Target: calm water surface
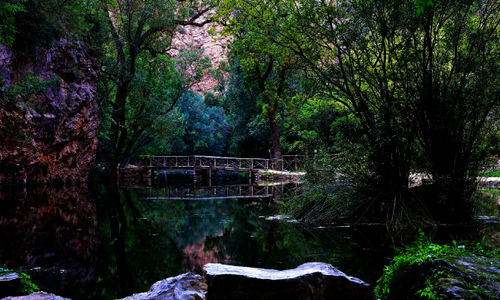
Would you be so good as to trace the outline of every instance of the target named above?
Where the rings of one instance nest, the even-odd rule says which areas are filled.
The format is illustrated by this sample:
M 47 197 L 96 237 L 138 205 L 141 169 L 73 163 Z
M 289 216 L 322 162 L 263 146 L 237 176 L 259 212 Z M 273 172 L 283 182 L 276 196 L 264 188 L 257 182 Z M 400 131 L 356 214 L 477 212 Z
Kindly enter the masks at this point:
M 249 197 L 251 188 L 229 177 L 214 181 L 210 188 L 200 189 L 181 181 L 172 180 L 154 188 L 122 187 L 115 191 L 106 190 L 102 185 L 91 189 L 85 186 L 57 188 L 44 188 L 0 191 L 0 266 L 27 272 L 42 290 L 74 299 L 114 299 L 145 291 L 156 281 L 190 271 L 202 274 L 204 264 L 216 262 L 234 265 L 279 269 L 294 268 L 305 262 L 316 261 L 331 263 L 343 272 L 374 284 L 392 252 L 393 241 L 384 227 L 370 226 L 331 226 L 326 228 L 304 226 L 292 220 L 277 217 L 279 210 L 278 202 L 286 201 L 287 193 L 293 192 L 295 184 L 267 186 L 275 197 L 231 198 L 229 190 Z M 455 238 L 464 232 L 463 228 L 452 229 Z M 253 193 L 257 194 L 264 186 L 252 186 Z M 210 195 L 218 198 L 208 199 Z

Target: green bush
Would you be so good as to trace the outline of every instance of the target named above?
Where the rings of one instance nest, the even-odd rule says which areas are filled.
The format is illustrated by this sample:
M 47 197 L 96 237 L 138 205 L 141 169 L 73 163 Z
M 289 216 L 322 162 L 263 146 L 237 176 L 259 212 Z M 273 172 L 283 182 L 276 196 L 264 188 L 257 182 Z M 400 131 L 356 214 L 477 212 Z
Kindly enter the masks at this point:
M 492 266 L 499 268 L 500 250 L 489 250 L 481 243 L 475 243 L 468 241 L 452 242 L 452 245 L 439 245 L 434 242 L 420 230 L 420 235 L 413 244 L 397 251 L 397 255 L 393 259 L 391 264 L 385 267 L 383 275 L 377 282 L 375 293 L 381 300 L 404 299 L 442 299 L 447 297 L 443 292 L 449 282 L 460 282 L 460 286 L 464 289 L 464 294 L 481 299 L 493 299 L 489 287 L 498 286 L 500 278 L 499 274 L 485 274 L 479 265 L 484 264 L 486 270 Z M 467 263 L 462 266 L 461 261 L 467 261 L 478 266 L 474 268 L 470 268 Z
M 17 271 L 16 272 L 18 274 L 21 279 L 20 288 L 19 292 L 22 294 L 30 294 L 35 292 L 40 291 L 40 290 L 37 285 L 32 282 L 30 277 L 31 276 L 23 272 Z M 0 276 L 6 274 L 15 272 L 13 270 L 1 267 L 0 268 Z

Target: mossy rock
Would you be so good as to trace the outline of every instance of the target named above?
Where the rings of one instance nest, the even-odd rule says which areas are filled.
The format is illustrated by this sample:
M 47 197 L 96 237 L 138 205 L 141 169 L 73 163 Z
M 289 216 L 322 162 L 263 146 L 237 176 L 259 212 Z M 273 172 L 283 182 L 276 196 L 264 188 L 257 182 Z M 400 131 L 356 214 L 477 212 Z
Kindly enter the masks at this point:
M 468 256 L 458 258 L 450 257 L 447 264 L 453 268 L 442 267 L 437 269 L 443 273 L 433 277 L 431 281 L 437 293 L 445 299 L 500 299 L 500 261 L 496 259 L 482 256 Z
M 39 291 L 39 289 L 31 280 L 30 276 L 25 273 L 21 272 L 15 272 L 11 270 L 0 267 L 0 298 L 10 296 L 27 295 L 37 291 Z
M 451 257 L 445 259 L 435 258 L 418 263 L 409 264 L 406 268 L 401 268 L 399 273 L 395 273 L 389 285 L 387 285 L 389 292 L 379 295 L 382 300 L 387 299 L 481 299 L 500 299 L 500 262 L 496 259 L 481 256 L 467 257 Z

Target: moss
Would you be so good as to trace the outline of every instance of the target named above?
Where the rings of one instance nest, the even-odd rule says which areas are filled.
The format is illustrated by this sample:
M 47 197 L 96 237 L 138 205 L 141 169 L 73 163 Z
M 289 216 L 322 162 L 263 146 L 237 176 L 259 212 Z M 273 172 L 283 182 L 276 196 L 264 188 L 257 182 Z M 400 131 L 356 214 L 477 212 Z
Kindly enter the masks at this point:
M 19 290 L 20 295 L 21 294 L 30 294 L 35 292 L 40 291 L 40 290 L 37 285 L 32 282 L 30 276 L 30 275 L 20 271 L 15 271 L 6 268 L 0 267 L 0 276 L 3 275 L 10 273 L 15 272 L 18 274 L 21 279 Z
M 383 275 L 379 280 L 375 292 L 380 299 L 452 299 L 456 298 L 473 299 L 498 299 L 500 295 L 500 250 L 488 250 L 480 243 L 472 243 L 467 241 L 455 242 L 451 245 L 440 245 L 433 243 L 422 232 L 419 239 L 413 244 L 399 251 L 393 260 L 391 265 L 385 267 Z
M 20 277 L 21 277 L 20 292 L 26 294 L 31 294 L 40 290 L 37 285 L 32 282 L 30 277 L 28 274 L 21 272 L 17 272 Z
M 484 177 L 500 177 L 500 170 L 493 171 L 493 170 L 491 171 L 486 171 L 481 175 Z

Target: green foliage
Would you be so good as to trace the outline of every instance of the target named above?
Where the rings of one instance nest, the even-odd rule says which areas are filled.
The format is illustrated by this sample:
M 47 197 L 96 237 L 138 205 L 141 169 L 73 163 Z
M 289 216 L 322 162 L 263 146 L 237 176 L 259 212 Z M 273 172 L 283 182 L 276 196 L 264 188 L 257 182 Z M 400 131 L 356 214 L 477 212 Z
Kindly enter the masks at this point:
M 486 171 L 481 174 L 481 176 L 486 177 L 500 177 L 500 170 L 496 170 L 498 171 Z
M 5 1 L 0 4 L 0 43 L 7 46 L 11 46 L 14 42 L 14 37 L 17 32 L 15 25 L 15 20 L 14 18 L 17 13 L 27 11 L 22 3 L 26 2 L 26 0 L 16 0 L 14 1 Z
M 311 69 L 307 76 L 323 85 L 316 92 L 344 105 L 346 113 L 335 121 L 334 133 L 342 141 L 337 149 L 350 150 L 343 158 L 345 164 L 354 163 L 351 183 L 353 195 L 360 195 L 358 188 L 369 190 L 365 197 L 365 210 L 374 205 L 382 209 L 385 204 L 392 203 L 393 211 L 386 214 L 392 222 L 395 216 L 410 216 L 412 201 L 423 202 L 423 207 L 430 205 L 431 217 L 442 220 L 468 220 L 473 210 L 473 194 L 478 171 L 498 145 L 495 133 L 499 101 L 496 90 L 500 84 L 498 34 L 499 8 L 496 2 L 480 1 L 467 4 L 456 1 L 438 2 L 428 13 L 416 14 L 414 1 L 385 1 L 343 1 L 332 3 L 309 1 L 251 2 L 255 12 L 290 12 L 273 34 L 267 36 L 284 48 L 296 54 Z M 409 190 L 409 176 L 412 171 L 429 173 L 433 179 L 432 187 Z M 274 19 L 267 20 L 256 13 L 248 16 L 253 22 L 253 31 L 265 35 L 265 28 L 273 26 Z M 357 176 L 356 166 L 362 183 L 371 176 L 371 183 L 365 188 L 354 180 Z M 494 12 L 490 14 L 476 14 L 483 9 Z M 355 128 L 354 134 L 341 128 Z M 336 175 L 324 173 L 330 177 Z
M 6 33 L 10 32 L 8 45 L 26 56 L 36 56 L 38 46 L 50 46 L 53 40 L 63 38 L 70 41 L 83 41 L 92 46 L 98 49 L 107 37 L 103 35 L 103 28 L 102 17 L 97 10 L 97 6 L 98 1 L 90 0 L 78 0 L 74 1 L 54 0 L 39 1 L 33 0 L 23 0 L 16 3 L 22 3 L 22 10 L 20 10 L 9 20 L 13 22 L 10 27 L 14 29 L 15 35 L 13 31 L 8 31 Z M 9 0 L 7 3 L 17 2 Z
M 500 261 L 500 253 L 498 249 L 490 250 L 479 242 L 460 241 L 460 242 L 453 241 L 452 245 L 440 245 L 432 242 L 430 237 L 426 235 L 420 230 L 419 235 L 414 243 L 398 250 L 390 265 L 386 266 L 382 277 L 378 280 L 375 292 L 377 296 L 384 300 L 395 299 L 443 299 L 441 285 L 448 278 L 462 280 L 460 276 L 466 278 L 469 274 L 463 275 L 458 267 L 457 261 L 478 257 L 478 259 L 472 259 L 471 262 L 489 267 L 493 262 L 484 258 L 490 258 L 496 261 L 497 265 Z M 488 297 L 490 293 L 479 285 L 487 286 L 500 278 L 491 278 L 483 274 L 473 274 L 477 278 L 475 283 L 464 281 L 463 286 L 466 290 L 475 292 L 479 295 Z M 472 270 L 479 273 L 480 268 L 476 267 Z M 484 281 L 480 279 L 477 275 L 484 276 Z
M 48 88 L 60 82 L 60 78 L 56 77 L 45 82 L 38 77 L 29 73 L 24 79 L 13 86 L 7 86 L 1 77 L 0 80 L 0 119 L 5 120 L 0 126 L 0 136 L 4 138 L 4 142 L 11 141 L 17 144 L 25 146 L 29 144 L 26 133 L 30 131 L 29 124 L 29 120 L 26 119 L 26 114 L 30 113 L 35 113 L 38 109 L 35 105 L 41 98 Z
M 331 153 L 337 153 L 342 139 L 334 135 L 330 128 L 338 128 L 338 132 L 347 133 L 338 126 L 332 126 L 344 112 L 344 108 L 336 102 L 318 95 L 314 97 L 299 92 L 293 97 L 291 102 L 287 106 L 285 110 L 283 137 L 282 138 L 283 149 L 289 153 L 311 154 L 314 150 L 323 149 Z
M 282 110 L 288 105 L 294 92 L 294 72 L 300 72 L 299 61 L 295 55 L 286 48 L 280 46 L 281 42 L 279 32 L 283 23 L 286 23 L 288 18 L 287 14 L 278 13 L 265 5 L 255 5 L 251 2 L 235 0 L 224 0 L 218 10 L 218 22 L 224 24 L 223 35 L 234 36 L 230 48 L 229 56 L 232 60 L 236 60 L 238 65 L 244 70 L 242 74 L 246 84 L 254 85 L 259 92 L 259 98 L 257 104 L 262 111 L 259 117 L 268 124 L 270 131 L 271 150 L 274 158 L 280 159 L 281 155 Z M 265 24 L 259 23 L 265 19 Z
M 103 19 L 111 39 L 105 48 L 103 73 L 105 76 L 101 82 L 102 101 L 106 107 L 107 126 L 102 133 L 106 140 L 104 156 L 111 175 L 115 178 L 117 166 L 125 167 L 131 158 L 142 148 L 154 143 L 158 137 L 166 138 L 173 126 L 169 113 L 173 111 L 177 102 L 187 90 L 200 80 L 204 72 L 210 65 L 208 58 L 203 56 L 203 49 L 181 49 L 179 60 L 173 63 L 167 59 L 166 52 L 179 25 L 203 25 L 195 22 L 210 8 L 204 1 L 145 1 L 141 0 L 121 1 L 98 2 L 98 7 L 104 12 Z
M 19 292 L 23 294 L 30 294 L 35 292 L 40 291 L 40 290 L 37 285 L 32 282 L 31 279 L 30 275 L 20 271 L 16 272 L 21 279 L 20 288 Z M 14 272 L 13 270 L 1 267 L 0 268 L 0 275 L 3 275 Z
M 39 99 L 33 95 L 39 95 L 45 93 L 50 86 L 56 84 L 60 82 L 60 78 L 56 77 L 50 80 L 46 81 L 41 80 L 38 76 L 34 76 L 33 74 L 28 74 L 23 80 L 13 86 L 6 86 L 2 78 L 0 78 L 0 109 L 7 105 L 20 105 L 24 111 L 29 108 L 33 108 L 34 103 Z
M 229 126 L 226 122 L 222 107 L 211 107 L 206 105 L 201 96 L 189 92 L 184 94 L 178 105 L 178 112 L 182 117 L 184 132 L 175 138 L 172 136 L 169 143 L 172 147 L 172 153 L 180 155 L 202 154 L 209 155 L 223 155 L 226 151 L 226 137 L 229 131 Z
M 414 0 L 414 3 L 417 9 L 417 15 L 421 15 L 423 13 L 427 10 L 433 7 L 437 1 L 438 0 Z
M 40 290 L 37 285 L 32 282 L 31 279 L 30 275 L 27 274 L 22 272 L 18 272 L 18 274 L 21 278 L 20 292 L 28 294 L 31 294 Z
M 245 78 L 244 71 L 239 64 L 237 60 L 233 60 L 229 73 L 227 85 L 224 90 L 224 97 L 222 101 L 227 107 L 228 122 L 232 127 L 231 133 L 229 137 L 230 154 L 241 157 L 268 157 L 269 141 L 269 130 L 267 126 L 260 117 L 262 113 L 262 108 L 256 104 L 259 98 L 259 92 L 257 88 L 248 83 Z

